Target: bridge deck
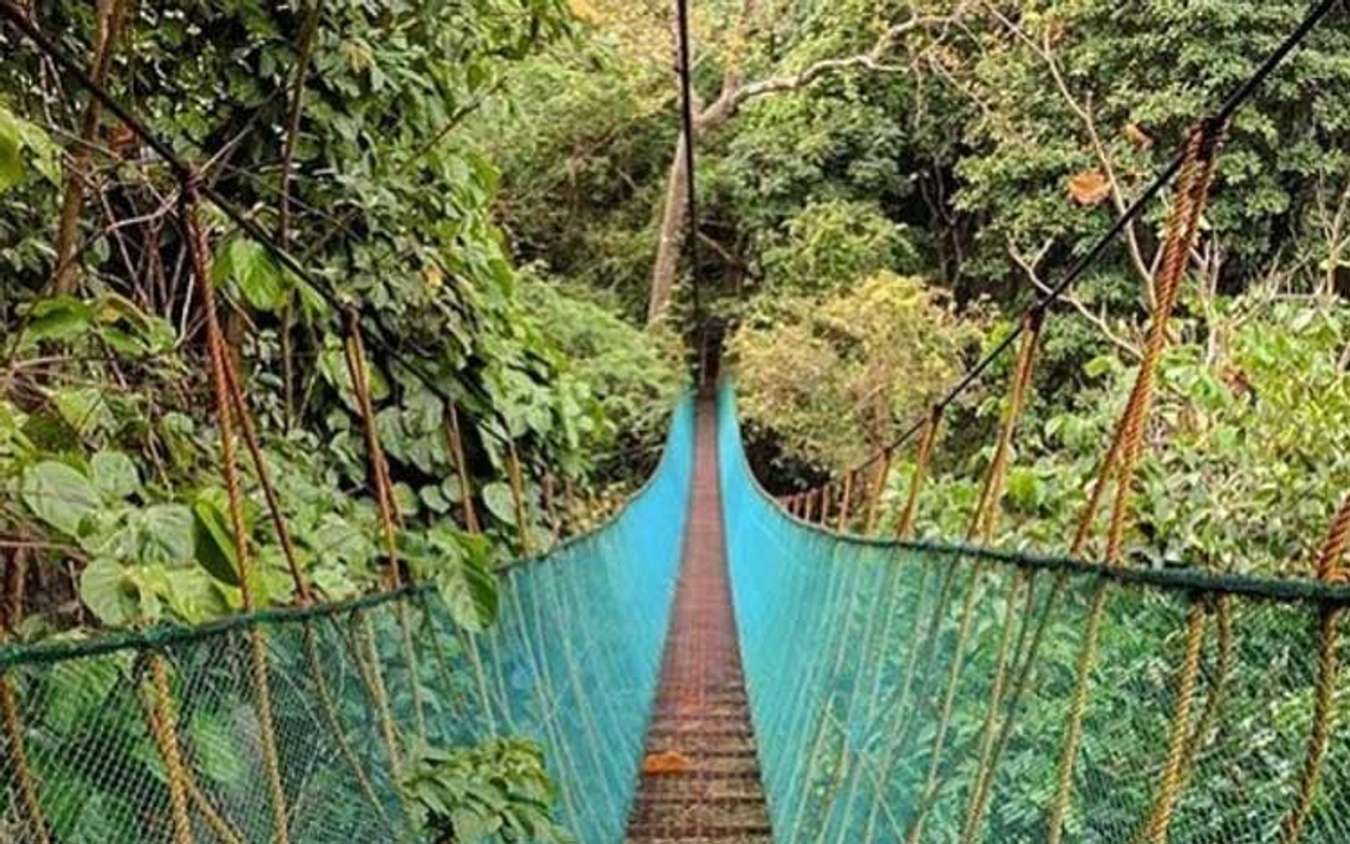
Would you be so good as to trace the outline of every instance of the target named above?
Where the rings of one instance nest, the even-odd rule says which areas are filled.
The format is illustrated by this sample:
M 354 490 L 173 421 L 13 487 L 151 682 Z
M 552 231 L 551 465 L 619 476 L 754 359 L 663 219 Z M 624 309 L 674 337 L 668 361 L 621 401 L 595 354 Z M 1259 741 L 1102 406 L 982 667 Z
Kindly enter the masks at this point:
M 728 841 L 756 844 L 772 842 L 766 801 L 761 783 L 740 658 L 727 573 L 718 475 L 715 410 L 712 402 L 706 399 L 698 404 L 693 496 L 681 570 L 664 657 L 660 687 L 648 733 L 643 772 L 630 818 L 627 840 L 633 844 Z

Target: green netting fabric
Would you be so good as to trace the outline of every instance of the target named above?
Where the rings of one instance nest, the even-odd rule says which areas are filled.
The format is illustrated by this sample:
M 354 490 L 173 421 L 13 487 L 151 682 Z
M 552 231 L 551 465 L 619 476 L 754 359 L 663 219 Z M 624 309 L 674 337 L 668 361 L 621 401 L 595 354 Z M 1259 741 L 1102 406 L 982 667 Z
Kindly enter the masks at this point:
M 728 388 L 720 397 L 721 475 L 734 599 L 760 756 L 777 842 L 903 842 L 923 814 L 922 841 L 1043 842 L 1088 610 L 1099 587 L 1106 601 L 1065 828 L 1067 842 L 1136 842 L 1155 809 L 1171 735 L 1189 610 L 1199 600 L 1204 624 L 1193 702 L 1184 724 L 1187 759 L 1166 839 L 1175 842 L 1256 842 L 1281 840 L 1281 822 L 1293 807 L 1311 725 L 1318 666 L 1318 628 L 1324 605 L 1344 605 L 1344 590 L 1163 572 L 1111 580 L 1086 565 L 938 546 L 878 542 L 832 535 L 787 517 L 756 485 L 741 450 L 733 395 Z M 1048 610 L 1045 631 L 978 824 L 970 824 L 970 809 L 1010 590 L 1015 589 L 1006 650 L 1014 657 L 1028 653 L 1023 622 Z M 1350 842 L 1350 673 L 1342 671 L 1322 774 L 1300 841 Z M 970 634 L 964 649 L 956 650 L 958 622 L 972 589 Z M 951 715 L 936 758 L 938 726 L 952 676 Z M 995 727 L 1006 724 L 1007 708 L 995 711 Z
M 196 842 L 269 842 L 274 832 L 250 668 L 250 631 L 264 632 L 291 842 L 387 842 L 407 840 L 389 754 L 377 715 L 387 698 L 401 758 L 421 739 L 412 686 L 419 686 L 427 741 L 450 746 L 500 734 L 531 736 L 543 746 L 550 769 L 561 789 L 558 818 L 582 842 L 619 842 L 636 779 L 645 725 L 655 687 L 682 540 L 692 457 L 692 402 L 684 401 L 675 414 L 661 468 L 623 513 L 601 530 L 511 570 L 501 578 L 501 618 L 489 633 L 474 637 L 455 630 L 436 593 L 423 589 L 300 613 L 273 612 L 200 630 L 155 631 L 87 642 L 0 649 L 0 670 L 17 706 L 28 765 L 53 843 L 173 841 L 168 777 L 145 713 L 152 659 L 164 657 L 177 716 L 178 738 L 189 774 L 193 833 Z M 0 735 L 0 842 L 39 841 L 23 806 L 16 751 L 6 728 Z M 411 631 L 415 666 L 405 656 L 402 615 Z

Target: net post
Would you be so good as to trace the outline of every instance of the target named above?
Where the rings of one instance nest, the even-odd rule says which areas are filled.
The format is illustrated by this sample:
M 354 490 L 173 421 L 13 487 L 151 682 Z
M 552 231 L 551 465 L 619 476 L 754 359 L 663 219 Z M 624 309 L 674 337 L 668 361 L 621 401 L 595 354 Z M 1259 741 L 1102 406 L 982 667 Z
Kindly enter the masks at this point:
M 521 551 L 525 557 L 533 553 L 532 542 L 529 535 L 528 510 L 525 501 L 523 475 L 520 458 L 514 438 L 508 437 L 507 444 L 508 448 L 507 471 Z
M 876 529 L 879 512 L 879 503 L 891 466 L 893 458 L 893 448 L 887 447 L 883 451 L 877 463 L 877 469 L 873 482 L 870 486 L 867 494 L 866 511 L 864 522 L 864 535 L 872 535 Z

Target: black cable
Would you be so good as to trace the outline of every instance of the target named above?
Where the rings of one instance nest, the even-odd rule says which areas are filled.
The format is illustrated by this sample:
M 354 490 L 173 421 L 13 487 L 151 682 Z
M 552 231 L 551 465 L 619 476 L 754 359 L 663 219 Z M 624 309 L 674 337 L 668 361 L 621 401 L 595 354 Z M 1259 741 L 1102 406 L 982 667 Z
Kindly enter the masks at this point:
M 196 170 L 176 154 L 171 146 L 151 130 L 96 81 L 60 47 L 43 33 L 12 0 L 0 0 L 0 14 L 33 43 L 57 65 L 74 79 L 160 157 L 170 168 L 180 183 L 196 179 Z M 331 307 L 340 312 L 354 308 L 354 304 L 345 303 L 325 281 L 308 270 L 277 240 L 210 185 L 198 182 L 198 190 L 252 239 L 262 244 L 279 262 L 313 289 Z M 425 387 L 448 405 L 458 402 L 409 356 L 397 349 L 385 338 L 383 325 L 376 314 L 373 318 L 380 330 L 371 332 L 369 325 L 364 332 L 374 346 L 422 382 Z M 469 392 L 486 402 L 488 411 L 509 431 L 504 419 L 492 406 L 491 399 L 477 384 L 460 380 Z M 493 431 L 493 436 L 506 441 Z
M 687 210 L 687 236 L 686 247 L 690 264 L 690 280 L 694 304 L 695 337 L 700 346 L 700 366 L 702 362 L 704 335 L 702 298 L 697 277 L 697 249 L 698 225 L 694 144 L 695 136 L 692 98 L 691 59 L 689 32 L 688 0 L 677 0 L 677 29 L 678 71 L 681 93 L 681 101 L 684 165 L 686 172 Z M 700 379 L 705 374 L 700 371 Z
M 1071 266 L 1064 277 L 1043 296 L 1023 311 L 1014 329 L 991 349 L 924 414 L 907 428 L 894 440 L 850 471 L 860 471 L 876 463 L 885 452 L 898 449 L 923 428 L 931 414 L 943 412 L 986 370 L 1018 340 L 1026 329 L 1026 317 L 1036 314 L 1044 315 L 1108 248 L 1120 234 L 1169 183 L 1181 167 L 1184 151 L 1179 151 L 1095 244 Z M 1225 124 L 1248 100 L 1282 62 L 1333 9 L 1340 0 L 1321 0 L 1256 70 L 1225 99 L 1213 115 L 1204 119 L 1212 124 Z

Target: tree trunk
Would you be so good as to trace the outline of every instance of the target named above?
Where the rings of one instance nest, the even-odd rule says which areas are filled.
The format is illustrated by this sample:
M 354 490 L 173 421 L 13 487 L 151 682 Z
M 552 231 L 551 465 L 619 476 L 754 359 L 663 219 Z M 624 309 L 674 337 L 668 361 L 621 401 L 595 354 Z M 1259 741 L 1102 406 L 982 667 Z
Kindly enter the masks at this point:
M 78 249 L 78 224 L 83 208 L 84 196 L 81 178 L 89 171 L 92 158 L 92 146 L 96 141 L 101 108 L 98 99 L 91 96 L 83 112 L 79 139 L 75 144 L 66 169 L 63 191 L 62 211 L 58 223 L 55 245 L 56 260 L 51 283 L 52 292 L 59 294 L 70 293 L 75 287 Z M 120 34 L 124 15 L 124 0 L 99 0 L 97 4 L 97 37 L 89 75 L 99 85 L 105 84 L 115 43 Z
M 658 249 L 651 280 L 647 320 L 649 325 L 660 318 L 668 306 L 672 296 L 679 265 L 679 258 L 686 241 L 687 179 L 684 138 L 682 134 L 676 144 L 672 163 L 669 169 L 663 212 L 659 232 Z

